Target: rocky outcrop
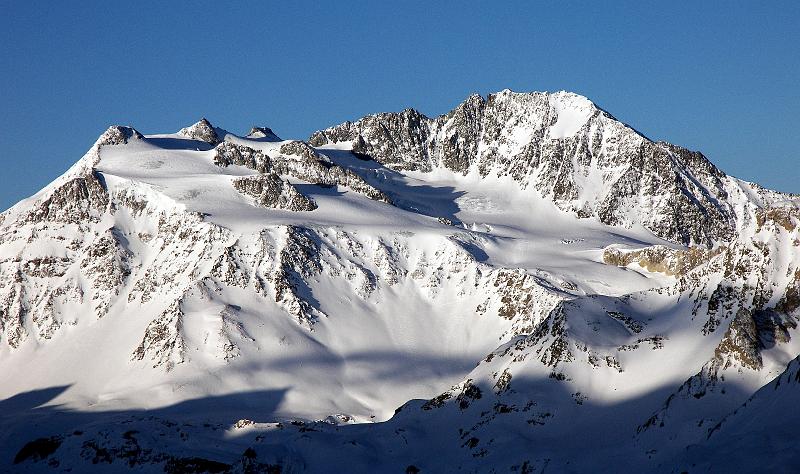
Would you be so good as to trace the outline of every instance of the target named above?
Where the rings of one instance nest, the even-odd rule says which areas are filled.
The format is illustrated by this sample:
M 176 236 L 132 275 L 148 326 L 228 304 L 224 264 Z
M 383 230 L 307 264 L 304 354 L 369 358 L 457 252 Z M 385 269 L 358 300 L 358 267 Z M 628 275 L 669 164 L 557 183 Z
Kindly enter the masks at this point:
M 335 165 L 325 156 L 320 154 L 305 142 L 297 141 L 291 141 L 280 146 L 280 154 L 271 157 L 262 152 L 246 146 L 223 142 L 215 148 L 214 162 L 221 167 L 233 165 L 243 166 L 263 174 L 269 174 L 292 177 L 309 183 L 326 186 L 342 186 L 371 199 L 391 204 L 391 199 L 381 191 L 372 186 L 357 174 L 347 169 Z
M 333 186 L 339 185 L 350 189 L 371 199 L 391 204 L 391 199 L 381 191 L 372 186 L 357 174 L 347 169 L 335 165 L 326 157 L 318 153 L 310 146 L 304 142 L 293 141 L 282 145 L 280 149 L 281 157 L 276 159 L 276 169 L 279 174 L 287 174 L 312 183 Z
M 84 175 L 72 178 L 56 188 L 46 197 L 39 201 L 23 220 L 28 223 L 54 222 L 64 224 L 83 224 L 97 221 L 101 214 L 105 212 L 109 201 L 107 193 L 99 173 L 93 171 Z
M 110 127 L 102 134 L 95 144 L 96 146 L 115 145 L 121 145 L 126 144 L 131 140 L 143 140 L 144 136 L 135 129 L 131 127 L 114 125 Z
M 669 276 L 682 276 L 702 264 L 707 262 L 712 257 L 722 251 L 723 247 L 711 250 L 695 247 L 687 249 L 675 249 L 661 245 L 657 245 L 635 250 L 626 250 L 614 247 L 606 248 L 603 253 L 603 261 L 608 264 L 624 267 L 634 263 L 651 272 L 663 273 Z
M 294 186 L 273 173 L 265 174 L 234 179 L 233 186 L 240 192 L 254 198 L 256 203 L 261 207 L 296 211 L 311 211 L 317 208 L 316 203 L 310 198 L 299 192 Z
M 300 324 L 310 329 L 320 317 L 324 317 L 325 313 L 311 303 L 316 301 L 312 296 L 306 280 L 322 272 L 320 247 L 315 235 L 307 229 L 291 226 L 286 229 L 284 245 L 278 256 L 278 266 L 272 277 L 275 301 L 283 307 Z
M 187 350 L 183 335 L 184 314 L 181 308 L 181 300 L 176 300 L 155 319 L 148 325 L 143 339 L 132 355 L 133 360 L 149 359 L 153 364 L 153 368 L 163 365 L 167 371 L 172 370 L 176 364 L 184 363 Z
M 221 139 L 218 135 L 214 126 L 205 118 L 201 118 L 201 120 L 189 127 L 184 128 L 179 131 L 178 134 L 187 138 L 198 140 L 214 145 L 220 143 Z
M 356 122 L 346 122 L 342 125 L 314 133 L 309 139 L 311 146 L 321 146 L 326 144 L 352 141 L 356 146 L 358 153 L 365 154 L 394 169 L 430 171 L 434 168 L 427 156 L 427 145 L 429 137 L 429 118 L 413 109 L 407 109 L 400 113 L 384 113 L 366 117 Z
M 213 160 L 216 165 L 222 167 L 226 167 L 232 165 L 237 165 L 252 169 L 261 173 L 266 173 L 272 169 L 272 163 L 269 157 L 262 152 L 243 145 L 238 145 L 228 142 L 224 142 L 215 147 L 215 152 Z
M 133 256 L 120 240 L 124 239 L 116 232 L 109 230 L 86 247 L 83 255 L 79 262 L 81 273 L 91 284 L 93 307 L 94 313 L 99 317 L 104 316 L 115 302 L 120 292 L 132 270 L 130 261 Z

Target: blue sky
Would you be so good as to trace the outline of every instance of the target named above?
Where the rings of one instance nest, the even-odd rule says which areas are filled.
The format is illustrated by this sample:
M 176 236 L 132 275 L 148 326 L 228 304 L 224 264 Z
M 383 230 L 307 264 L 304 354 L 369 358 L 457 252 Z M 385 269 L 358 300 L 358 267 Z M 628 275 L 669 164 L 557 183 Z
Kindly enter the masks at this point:
M 314 130 L 370 113 L 414 107 L 429 115 L 443 114 L 473 92 L 485 94 L 507 88 L 520 91 L 565 89 L 578 92 L 650 137 L 701 150 L 726 173 L 784 191 L 800 192 L 797 139 L 800 122 L 800 2 L 669 2 L 535 2 L 375 2 L 182 2 L 95 2 L 49 2 L 0 0 L 0 166 L 0 210 L 29 195 L 69 168 L 110 124 L 130 124 L 144 133 L 172 132 L 206 115 L 214 124 L 242 133 L 255 124 L 271 126 L 283 138 L 305 138 Z

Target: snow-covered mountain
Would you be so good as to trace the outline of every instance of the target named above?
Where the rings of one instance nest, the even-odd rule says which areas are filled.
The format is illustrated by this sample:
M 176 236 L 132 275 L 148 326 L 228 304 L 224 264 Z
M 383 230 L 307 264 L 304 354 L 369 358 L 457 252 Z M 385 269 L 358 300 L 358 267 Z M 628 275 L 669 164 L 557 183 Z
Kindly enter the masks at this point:
M 786 420 L 774 413 L 776 403 L 790 411 L 792 378 L 800 355 L 800 199 L 730 177 L 697 152 L 646 138 L 579 95 L 568 93 L 515 93 L 507 90 L 486 97 L 474 95 L 447 114 L 431 119 L 414 110 L 374 115 L 316 132 L 307 141 L 282 139 L 265 126 L 240 137 L 203 120 L 174 134 L 144 135 L 130 127 L 111 126 L 73 167 L 37 194 L 0 214 L 0 400 L 0 465 L 14 471 L 137 469 L 156 472 L 293 472 L 606 471 L 723 469 L 744 456 L 753 465 L 792 466 Z M 769 440 L 749 452 L 741 437 L 754 421 Z

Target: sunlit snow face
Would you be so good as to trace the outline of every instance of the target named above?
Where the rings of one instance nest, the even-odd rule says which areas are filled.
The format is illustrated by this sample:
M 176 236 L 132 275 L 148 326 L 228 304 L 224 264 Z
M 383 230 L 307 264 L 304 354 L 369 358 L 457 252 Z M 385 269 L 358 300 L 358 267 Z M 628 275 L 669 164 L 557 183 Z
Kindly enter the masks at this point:
M 672 145 L 651 142 L 573 93 L 521 94 L 504 91 L 485 99 L 475 95 L 448 115 L 431 119 L 414 112 L 374 116 L 319 132 L 310 142 L 281 140 L 263 129 L 241 138 L 203 120 L 177 134 L 143 135 L 128 127 L 111 127 L 81 161 L 41 192 L 0 216 L 0 395 L 6 436 L 44 439 L 38 446 L 55 450 L 64 469 L 106 450 L 116 463 L 137 442 L 155 455 L 142 464 L 190 462 L 171 458 L 187 441 L 225 453 L 225 463 L 314 463 L 332 450 L 360 462 L 364 449 L 383 453 L 385 466 L 408 468 L 412 454 L 436 446 L 459 466 L 481 471 L 520 451 L 586 468 L 567 444 L 529 441 L 575 439 L 584 447 L 651 467 L 708 438 L 708 430 L 780 372 L 800 351 L 794 318 L 800 281 L 796 199 L 758 188 L 720 173 L 701 156 Z M 23 446 L 0 442 L 0 459 L 13 459 Z M 43 438 L 73 422 L 78 429 Z

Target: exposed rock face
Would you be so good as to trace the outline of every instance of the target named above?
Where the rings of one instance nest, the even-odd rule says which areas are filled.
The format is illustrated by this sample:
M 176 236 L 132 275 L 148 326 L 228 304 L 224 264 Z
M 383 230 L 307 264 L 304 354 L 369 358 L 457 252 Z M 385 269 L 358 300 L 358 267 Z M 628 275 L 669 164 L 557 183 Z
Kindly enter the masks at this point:
M 244 194 L 254 197 L 257 203 L 261 206 L 269 208 L 281 209 L 293 211 L 312 211 L 317 207 L 313 200 L 302 194 L 291 184 L 283 180 L 277 175 L 272 173 L 255 176 L 239 178 L 234 180 L 233 184 L 236 189 Z
M 85 249 L 85 253 L 79 263 L 81 272 L 91 284 L 92 295 L 95 295 L 93 306 L 95 314 L 99 317 L 104 316 L 115 302 L 118 295 L 132 271 L 131 260 L 133 256 L 123 243 L 125 238 L 117 231 L 109 229 L 104 234 L 100 235 Z
M 623 250 L 616 248 L 608 248 L 604 250 L 603 259 L 605 263 L 625 267 L 631 264 L 635 263 L 651 272 L 659 272 L 671 276 L 675 275 L 682 276 L 698 266 L 706 262 L 724 248 L 720 247 L 715 250 L 707 250 L 696 247 L 678 250 L 659 245 L 637 250 Z
M 221 140 L 212 124 L 205 118 L 203 118 L 193 125 L 182 129 L 177 133 L 187 138 L 189 138 L 206 142 L 212 145 L 217 145 Z
M 298 141 L 294 141 L 282 145 L 280 149 L 283 159 L 276 162 L 276 169 L 278 173 L 291 175 L 308 182 L 332 186 L 337 185 L 349 188 L 374 200 L 391 204 L 391 199 L 384 193 L 369 184 L 357 174 L 347 169 L 335 165 L 327 158 L 318 153 L 306 143 Z
M 462 174 L 510 176 L 524 188 L 530 188 L 550 198 L 561 208 L 582 217 L 596 216 L 604 223 L 626 227 L 641 224 L 659 236 L 679 243 L 710 245 L 716 241 L 731 239 L 736 228 L 736 214 L 728 202 L 727 177 L 701 154 L 665 143 L 655 143 L 620 122 L 584 98 L 570 93 L 517 93 L 503 91 L 484 99 L 476 94 L 447 114 L 431 119 L 412 109 L 397 113 L 377 114 L 317 132 L 310 137 L 313 146 L 350 141 L 356 153 L 368 155 L 392 169 L 428 171 L 443 168 Z
M 310 183 L 328 186 L 341 186 L 368 197 L 374 200 L 391 204 L 391 199 L 381 191 L 372 186 L 357 174 L 347 169 L 335 165 L 325 156 L 318 153 L 310 146 L 304 142 L 298 141 L 292 141 L 281 145 L 279 154 L 271 158 L 262 152 L 243 145 L 238 145 L 227 142 L 220 143 L 215 149 L 214 162 L 219 166 L 239 165 L 255 170 L 261 173 L 288 176 Z M 241 182 L 238 187 L 245 186 Z
M 108 205 L 108 196 L 99 176 L 94 172 L 71 179 L 56 189 L 45 199 L 38 203 L 25 219 L 30 223 L 38 223 L 46 221 L 52 221 L 60 223 L 82 224 L 97 221 Z
M 257 171 L 260 173 L 266 173 L 273 167 L 270 158 L 262 152 L 246 146 L 233 144 L 228 142 L 224 142 L 215 147 L 214 163 L 221 167 L 225 167 L 231 165 L 237 165 L 246 167 Z
M 142 360 L 146 357 L 154 362 L 153 368 L 163 365 L 167 371 L 172 370 L 176 364 L 180 364 L 186 360 L 186 347 L 182 333 L 184 313 L 181 309 L 180 301 L 176 300 L 147 326 L 143 340 L 133 353 L 133 359 Z
M 114 125 L 105 131 L 97 141 L 96 145 L 100 146 L 107 145 L 118 145 L 127 144 L 131 139 L 140 140 L 144 139 L 143 135 L 133 128 L 131 127 Z
M 15 216 L 15 226 L 0 228 L 0 241 L 9 246 L 32 243 L 39 239 L 55 247 L 51 253 L 44 252 L 22 253 L 10 259 L 0 259 L 0 338 L 4 333 L 7 343 L 14 348 L 24 341 L 32 330 L 42 339 L 49 339 L 55 331 L 74 319 L 72 315 L 64 314 L 63 307 L 84 303 L 85 290 L 79 282 L 67 275 L 76 266 L 95 267 L 98 271 L 85 281 L 92 287 L 88 291 L 98 316 L 102 316 L 116 293 L 116 288 L 128 273 L 123 250 L 119 253 L 114 251 L 117 247 L 111 235 L 99 236 L 94 245 L 86 247 L 86 258 L 80 263 L 80 256 L 70 251 L 60 253 L 57 249 L 62 246 L 76 250 L 82 247 L 84 241 L 95 238 L 91 230 L 109 210 L 109 196 L 100 176 L 95 171 L 66 179 L 31 205 L 29 209 Z

